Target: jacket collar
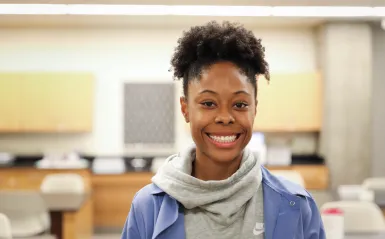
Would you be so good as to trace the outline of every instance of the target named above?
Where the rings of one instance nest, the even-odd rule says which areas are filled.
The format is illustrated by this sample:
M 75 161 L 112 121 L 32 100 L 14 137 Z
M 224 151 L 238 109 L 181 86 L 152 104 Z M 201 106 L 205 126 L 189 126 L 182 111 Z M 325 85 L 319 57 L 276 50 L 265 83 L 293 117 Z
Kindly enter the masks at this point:
M 265 230 L 266 238 L 278 239 L 285 238 L 294 238 L 300 216 L 300 197 L 306 197 L 310 196 L 304 189 L 294 184 L 279 180 L 263 167 L 261 167 L 262 171 L 262 182 L 264 197 L 264 206 Z M 178 211 L 179 206 L 176 200 L 166 194 L 159 213 L 159 217 L 164 217 L 165 220 L 160 223 L 156 223 L 153 238 L 154 239 L 163 231 L 175 223 L 178 218 Z M 156 195 L 161 194 L 165 194 L 165 192 L 154 184 L 152 184 L 151 194 Z M 168 214 L 172 211 L 172 215 Z
M 154 184 L 153 183 L 150 185 L 151 187 L 150 193 L 153 195 L 161 194 L 165 192 L 164 191 Z
M 279 180 L 268 171 L 265 167 L 261 166 L 262 172 L 262 182 L 278 193 L 284 196 L 288 199 L 292 199 L 292 196 L 297 196 L 297 195 L 306 197 L 310 196 L 308 192 L 304 189 L 303 188 L 293 184 L 286 184 Z M 164 193 L 164 191 L 154 184 L 151 184 L 151 190 L 150 190 L 152 195 L 160 194 Z

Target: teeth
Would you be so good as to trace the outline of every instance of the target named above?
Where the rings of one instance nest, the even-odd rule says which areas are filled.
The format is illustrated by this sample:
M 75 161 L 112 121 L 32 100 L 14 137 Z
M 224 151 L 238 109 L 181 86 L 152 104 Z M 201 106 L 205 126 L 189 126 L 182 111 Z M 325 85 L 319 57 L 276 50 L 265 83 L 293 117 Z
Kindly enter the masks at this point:
M 236 135 L 230 136 L 218 136 L 210 135 L 210 139 L 211 138 L 216 141 L 222 143 L 228 143 L 233 142 L 235 141 L 237 136 Z

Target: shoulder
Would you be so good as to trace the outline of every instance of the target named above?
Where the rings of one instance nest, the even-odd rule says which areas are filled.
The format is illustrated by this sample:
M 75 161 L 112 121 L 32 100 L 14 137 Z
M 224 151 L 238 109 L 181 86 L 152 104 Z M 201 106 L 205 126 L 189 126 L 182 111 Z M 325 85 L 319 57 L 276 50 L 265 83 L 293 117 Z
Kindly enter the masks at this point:
M 132 201 L 131 205 L 122 234 L 122 239 L 141 238 L 148 238 L 148 237 L 153 229 L 154 215 L 158 215 L 155 212 L 157 211 L 158 203 L 157 205 L 158 198 L 154 196 L 154 193 L 157 189 L 155 185 L 149 184 L 138 191 L 135 195 Z
M 266 168 L 262 167 L 263 178 L 263 182 L 268 186 L 278 193 L 284 196 L 295 197 L 299 200 L 300 204 L 301 220 L 302 229 L 304 234 L 309 236 L 305 238 L 313 238 L 309 235 L 318 235 L 317 239 L 318 238 L 324 238 L 324 231 L 322 222 L 320 214 L 316 203 L 310 193 L 301 186 L 287 180 L 283 178 L 272 175 Z
M 157 216 L 159 211 L 160 206 L 163 200 L 164 193 L 154 184 L 148 184 L 137 192 L 132 200 L 130 213 L 134 217 L 138 227 L 141 228 L 145 225 L 149 226 L 148 223 L 153 221 L 154 216 Z
M 301 186 L 297 184 L 283 178 L 275 176 L 269 172 L 266 168 L 262 167 L 263 177 L 263 182 L 273 189 L 273 190 L 282 195 L 285 196 L 289 195 L 291 197 L 295 197 L 299 199 L 301 207 L 301 212 L 304 217 L 308 217 L 315 210 L 315 214 L 319 214 L 318 209 L 314 200 L 310 193 L 305 189 Z
M 149 207 L 149 206 L 153 206 L 156 201 L 156 196 L 164 194 L 164 192 L 154 184 L 152 183 L 151 183 L 140 189 L 135 195 L 133 199 L 132 204 L 135 208 L 140 209 L 145 209 Z

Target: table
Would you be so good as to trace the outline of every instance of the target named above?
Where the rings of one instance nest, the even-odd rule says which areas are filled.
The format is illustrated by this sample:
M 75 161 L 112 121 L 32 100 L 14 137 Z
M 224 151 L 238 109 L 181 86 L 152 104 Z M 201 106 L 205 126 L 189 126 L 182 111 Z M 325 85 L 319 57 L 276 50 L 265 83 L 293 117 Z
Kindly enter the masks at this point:
M 345 235 L 344 239 L 384 239 L 385 237 L 385 232 L 381 232 L 383 233 L 371 234 L 363 234 L 365 233 L 359 234 L 349 234 Z

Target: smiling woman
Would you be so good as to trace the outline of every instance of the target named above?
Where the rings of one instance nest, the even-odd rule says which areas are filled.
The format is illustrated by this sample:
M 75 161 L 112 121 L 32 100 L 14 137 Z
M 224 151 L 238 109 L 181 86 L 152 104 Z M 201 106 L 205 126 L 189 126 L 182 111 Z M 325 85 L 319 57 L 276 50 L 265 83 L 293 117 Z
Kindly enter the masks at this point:
M 262 74 L 269 80 L 268 64 L 265 60 L 264 48 L 252 32 L 237 24 L 211 22 L 205 25 L 193 27 L 180 38 L 171 61 L 175 78 L 183 80 L 183 95 L 180 99 L 181 111 L 185 119 L 190 125 L 191 133 L 195 145 L 176 155 L 170 156 L 152 179 L 152 183 L 139 191 L 134 200 L 122 234 L 122 239 L 152 239 L 187 238 L 260 239 L 264 238 L 273 239 L 291 238 L 304 239 L 324 239 L 325 235 L 321 219 L 314 200 L 302 187 L 274 176 L 262 166 L 260 161 L 246 146 L 250 141 L 257 110 L 257 79 Z
M 251 32 L 239 25 L 226 22 L 222 25 L 212 22 L 203 27 L 194 27 L 182 37 L 171 61 L 173 66 L 175 79 L 182 78 L 184 95 L 180 100 L 183 115 L 190 124 L 192 137 L 197 146 L 194 173 L 196 177 L 206 180 L 219 180 L 227 178 L 236 171 L 240 164 L 242 151 L 250 140 L 255 116 L 257 103 L 256 98 L 257 91 L 256 78 L 262 74 L 269 80 L 268 64 L 265 60 L 264 48 L 261 44 L 261 40 L 256 38 Z M 218 160 L 226 164 L 217 164 Z M 208 176 L 206 172 L 210 172 Z

